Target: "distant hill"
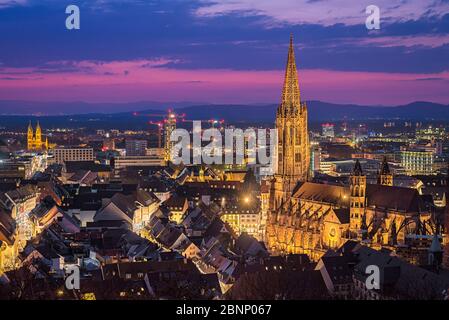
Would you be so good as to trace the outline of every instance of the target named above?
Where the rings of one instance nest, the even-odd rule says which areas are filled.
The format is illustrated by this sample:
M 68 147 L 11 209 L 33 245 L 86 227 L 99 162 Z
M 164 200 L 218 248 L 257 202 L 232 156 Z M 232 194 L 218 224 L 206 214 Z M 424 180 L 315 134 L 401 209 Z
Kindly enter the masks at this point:
M 437 119 L 440 120 L 449 120 L 449 105 L 445 105 L 427 102 L 415 102 L 407 105 L 391 107 L 376 106 L 343 105 L 316 101 L 308 101 L 308 113 L 310 121 L 330 121 L 346 119 L 350 120 L 383 119 L 429 120 Z M 234 105 L 204 105 L 192 106 L 176 109 L 179 111 L 187 114 L 190 119 L 208 119 L 212 118 L 224 119 L 228 122 L 273 122 L 277 106 L 276 104 L 262 106 Z
M 0 127 L 11 128 L 22 127 L 35 117 L 39 116 L 40 123 L 47 128 L 56 128 L 60 126 L 71 127 L 108 128 L 112 127 L 121 128 L 148 128 L 148 120 L 160 120 L 166 113 L 167 106 L 174 107 L 177 113 L 185 113 L 186 119 L 195 120 L 223 119 L 228 123 L 250 123 L 254 124 L 261 123 L 274 123 L 277 104 L 259 105 L 225 105 L 180 103 L 174 104 L 155 102 L 116 103 L 96 103 L 74 102 L 67 103 L 57 102 L 46 103 L 40 102 L 0 101 Z M 427 102 L 416 102 L 406 105 L 389 107 L 381 106 L 367 106 L 335 104 L 317 101 L 308 101 L 309 122 L 335 121 L 340 120 L 398 119 L 416 121 L 436 120 L 449 121 L 449 105 L 445 105 Z M 56 112 L 56 110 L 69 110 L 66 115 Z
M 309 119 L 322 121 L 327 119 L 331 120 L 350 119 L 394 119 L 417 120 L 449 120 L 449 105 L 440 104 L 428 102 L 415 102 L 405 105 L 391 107 L 379 106 L 340 105 L 316 101 L 311 101 L 309 104 Z
M 192 105 L 196 103 L 190 102 L 170 102 L 164 103 L 160 102 L 146 101 L 122 103 L 89 103 L 80 101 L 68 102 L 59 102 L 57 101 L 47 102 L 9 100 L 0 100 L 0 115 L 32 115 L 30 114 L 53 115 L 82 114 L 95 113 L 113 113 L 139 111 L 141 110 L 148 109 L 162 110 L 167 108 L 167 106 L 180 107 Z

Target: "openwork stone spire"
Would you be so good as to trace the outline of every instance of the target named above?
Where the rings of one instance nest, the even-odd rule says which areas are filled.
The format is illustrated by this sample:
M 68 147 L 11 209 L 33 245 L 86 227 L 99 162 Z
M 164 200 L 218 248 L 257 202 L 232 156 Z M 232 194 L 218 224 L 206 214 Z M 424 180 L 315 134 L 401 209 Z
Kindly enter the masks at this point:
M 300 95 L 293 43 L 293 39 L 290 35 L 290 41 L 284 83 L 282 93 L 282 100 L 276 112 L 276 124 L 278 140 L 277 147 L 277 157 L 276 180 L 274 187 L 274 201 L 272 207 L 278 208 L 278 204 L 287 201 L 290 197 L 298 182 L 303 182 L 308 180 L 310 169 L 310 150 L 308 132 L 307 107 L 305 103 L 300 101 Z
M 356 176 L 362 176 L 363 174 L 362 168 L 360 163 L 358 159 L 357 158 L 353 171 L 353 175 Z
M 295 59 L 293 41 L 293 37 L 291 34 L 286 69 L 286 70 L 282 95 L 282 104 L 285 106 L 292 106 L 299 107 L 300 103 L 300 93 L 298 81 L 296 64 Z
M 384 155 L 381 167 L 381 171 L 380 173 L 381 175 L 385 175 L 390 174 L 390 171 L 389 166 L 387 160 L 387 159 Z

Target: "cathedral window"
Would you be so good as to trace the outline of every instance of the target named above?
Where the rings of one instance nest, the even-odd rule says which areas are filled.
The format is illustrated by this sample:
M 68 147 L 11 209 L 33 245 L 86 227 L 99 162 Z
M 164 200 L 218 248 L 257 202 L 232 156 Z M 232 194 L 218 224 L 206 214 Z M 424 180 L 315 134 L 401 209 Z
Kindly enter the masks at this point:
M 355 196 L 359 196 L 359 187 L 357 186 L 355 186 L 354 190 L 354 194 Z
M 295 156 L 295 162 L 299 162 L 300 160 L 300 153 L 296 153 Z
M 290 127 L 290 134 L 291 144 L 294 144 L 295 131 L 294 127 Z

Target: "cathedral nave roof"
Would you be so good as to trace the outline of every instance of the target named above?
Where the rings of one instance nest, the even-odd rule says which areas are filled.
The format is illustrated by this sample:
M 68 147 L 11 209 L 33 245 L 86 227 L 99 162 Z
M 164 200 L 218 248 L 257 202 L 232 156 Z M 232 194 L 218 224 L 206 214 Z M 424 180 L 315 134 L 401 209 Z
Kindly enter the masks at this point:
M 399 212 L 419 212 L 424 209 L 424 204 L 421 197 L 416 189 L 401 187 L 380 185 L 378 184 L 367 184 L 366 189 L 366 194 L 368 203 L 368 207 L 374 207 L 386 210 L 395 210 Z M 305 182 L 298 186 L 296 190 L 293 194 L 294 198 L 326 203 L 333 205 L 337 205 L 340 207 L 349 207 L 350 195 L 350 191 L 349 186 L 343 186 Z

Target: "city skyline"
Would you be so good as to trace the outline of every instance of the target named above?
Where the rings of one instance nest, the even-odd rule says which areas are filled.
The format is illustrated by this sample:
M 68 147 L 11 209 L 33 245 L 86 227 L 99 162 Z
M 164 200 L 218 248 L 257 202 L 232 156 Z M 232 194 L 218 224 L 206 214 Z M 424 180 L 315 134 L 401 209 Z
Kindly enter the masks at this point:
M 0 0 L 0 52 L 0 300 L 145 300 L 167 315 L 276 317 L 288 300 L 328 301 L 334 304 L 336 300 L 449 300 L 449 54 L 449 0 L 408 1 L 378 0 L 377 5 L 354 0 L 232 0 L 127 0 L 84 0 L 69 4 L 58 0 Z M 162 300 L 173 300 L 162 308 Z
M 252 2 L 241 0 L 232 3 L 201 1 L 129 1 L 125 3 L 118 1 L 77 2 L 81 15 L 81 30 L 67 30 L 64 25 L 66 17 L 65 8 L 68 4 L 48 0 L 38 1 L 0 1 L 0 41 L 3 49 L 0 55 L 0 100 L 71 101 L 104 102 L 157 101 L 163 102 L 190 101 L 197 103 L 278 103 L 283 73 L 283 58 L 289 33 L 294 35 L 305 100 L 320 100 L 329 102 L 371 105 L 394 105 L 420 101 L 448 103 L 449 66 L 446 58 L 449 54 L 448 3 L 444 1 L 379 2 L 381 23 L 380 30 L 367 30 L 365 26 L 365 8 L 368 4 L 355 2 L 346 5 L 344 11 L 339 11 L 339 1 L 327 1 L 325 5 L 318 1 Z

